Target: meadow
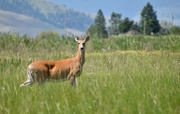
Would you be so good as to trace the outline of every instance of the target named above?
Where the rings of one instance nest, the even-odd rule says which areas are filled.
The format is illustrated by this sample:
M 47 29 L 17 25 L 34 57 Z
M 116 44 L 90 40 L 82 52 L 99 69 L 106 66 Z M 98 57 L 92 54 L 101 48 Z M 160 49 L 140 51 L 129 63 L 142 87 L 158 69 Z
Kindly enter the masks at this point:
M 46 39 L 34 39 L 28 36 L 20 36 L 17 34 L 0 34 L 0 114 L 81 114 L 180 114 L 180 36 L 171 35 L 167 36 L 121 36 L 117 38 L 100 39 L 96 38 L 91 38 L 89 42 L 86 45 L 86 61 L 82 75 L 78 79 L 78 88 L 71 88 L 69 81 L 56 83 L 50 82 L 43 85 L 34 84 L 33 86 L 23 88 L 19 88 L 19 85 L 23 83 L 26 79 L 26 69 L 28 64 L 36 60 L 59 60 L 75 56 L 77 51 L 77 44 L 71 38 L 65 39 L 52 38 Z

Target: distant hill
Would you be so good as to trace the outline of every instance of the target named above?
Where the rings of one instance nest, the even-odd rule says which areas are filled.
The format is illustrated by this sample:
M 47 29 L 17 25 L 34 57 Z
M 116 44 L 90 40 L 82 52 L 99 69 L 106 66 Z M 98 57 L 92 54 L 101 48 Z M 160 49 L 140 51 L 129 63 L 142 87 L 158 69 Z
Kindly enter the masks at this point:
M 26 31 L 25 28 L 28 29 L 32 29 L 33 32 L 37 32 L 41 30 L 47 30 L 51 29 L 63 31 L 64 29 L 68 30 L 72 32 L 73 30 L 77 32 L 80 31 L 85 32 L 89 26 L 93 23 L 93 19 L 88 15 L 84 13 L 76 11 L 73 10 L 62 5 L 58 5 L 42 0 L 0 0 L 0 29 L 1 33 L 4 30 L 3 27 L 7 29 L 11 29 L 17 31 Z
M 54 30 L 60 33 L 61 33 L 65 32 L 61 29 L 59 29 L 50 24 L 42 22 L 42 21 L 35 19 L 31 17 L 26 16 L 24 15 L 11 12 L 2 10 L 0 10 L 0 32 L 12 32 L 19 33 L 23 35 L 23 34 L 27 34 L 33 36 L 35 36 L 41 32 L 44 31 Z

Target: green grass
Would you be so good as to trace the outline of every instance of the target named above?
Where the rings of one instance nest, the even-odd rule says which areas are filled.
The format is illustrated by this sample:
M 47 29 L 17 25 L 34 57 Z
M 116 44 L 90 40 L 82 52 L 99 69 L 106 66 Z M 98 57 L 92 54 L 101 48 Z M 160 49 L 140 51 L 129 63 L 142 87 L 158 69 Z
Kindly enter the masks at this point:
M 36 84 L 31 87 L 23 88 L 19 89 L 19 85 L 26 80 L 26 72 L 25 72 L 28 61 L 19 60 L 14 58 L 12 59 L 1 59 L 0 88 L 0 113 L 71 113 L 110 113 L 150 113 L 148 114 L 157 113 L 164 113 L 168 114 L 176 113 L 180 113 L 180 76 L 179 53 L 149 52 L 127 51 L 123 52 L 104 53 L 97 53 L 87 54 L 87 58 L 83 74 L 78 79 L 79 88 L 71 88 L 69 82 L 51 83 L 53 82 L 47 83 L 43 86 L 39 86 Z
M 69 81 L 56 83 L 50 82 L 40 86 L 38 84 L 25 88 L 19 88 L 19 85 L 26 80 L 26 69 L 28 64 L 33 61 L 38 59 L 49 60 L 57 60 L 66 58 L 76 54 L 76 44 L 70 45 L 74 42 L 64 40 L 58 42 L 54 42 L 55 46 L 53 47 L 48 47 L 48 42 L 38 42 L 34 39 L 25 39 L 30 43 L 24 44 L 24 38 L 18 40 L 15 38 L 14 43 L 4 40 L 5 44 L 3 50 L 1 47 L 0 56 L 0 114 L 25 114 L 23 113 L 32 114 L 75 114 L 131 114 L 135 114 L 139 113 L 144 114 L 180 114 L 180 56 L 179 49 L 173 50 L 166 50 L 162 47 L 158 50 L 152 50 L 148 52 L 142 49 L 127 50 L 129 49 L 134 49 L 128 45 L 126 50 L 121 51 L 115 43 L 117 39 L 108 39 L 102 40 L 101 38 L 103 44 L 111 41 L 111 48 L 106 48 L 105 51 L 101 51 L 102 48 L 97 49 L 93 47 L 93 41 L 97 39 L 92 39 L 87 44 L 86 62 L 84 66 L 84 70 L 82 74 L 78 79 L 78 88 L 71 88 Z M 67 45 L 63 49 L 59 48 L 65 41 Z M 179 40 L 177 36 L 171 36 L 172 40 L 174 38 Z M 158 41 L 151 41 L 151 44 Z M 10 47 L 14 45 L 16 46 L 14 48 Z M 129 44 L 133 45 L 130 41 Z M 173 43 L 177 44 L 179 43 L 175 42 Z M 43 44 L 45 44 L 43 49 Z M 51 45 L 50 41 L 49 45 Z

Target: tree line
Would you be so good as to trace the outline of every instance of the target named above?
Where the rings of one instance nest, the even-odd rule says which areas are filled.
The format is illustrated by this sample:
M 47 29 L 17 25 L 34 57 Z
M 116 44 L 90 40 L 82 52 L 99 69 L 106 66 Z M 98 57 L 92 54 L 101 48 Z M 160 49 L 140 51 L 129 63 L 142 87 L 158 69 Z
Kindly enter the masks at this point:
M 94 22 L 95 23 L 91 25 L 87 31 L 87 34 L 102 38 L 106 38 L 109 36 L 124 34 L 128 32 L 129 31 L 134 31 L 136 35 L 137 34 L 151 35 L 152 34 L 169 34 L 169 30 L 165 30 L 167 29 L 162 27 L 161 26 L 158 19 L 157 18 L 156 11 L 154 11 L 153 6 L 148 2 L 147 4 L 142 10 L 140 14 L 140 22 L 138 23 L 135 22 L 127 17 L 126 16 L 123 20 L 121 14 L 113 12 L 109 21 L 110 25 L 111 26 L 106 27 L 106 23 L 105 18 L 101 9 L 99 9 L 95 18 Z M 174 26 L 176 27 L 171 28 L 172 33 L 176 33 L 180 34 L 180 27 Z M 176 32 L 173 32 L 174 31 Z

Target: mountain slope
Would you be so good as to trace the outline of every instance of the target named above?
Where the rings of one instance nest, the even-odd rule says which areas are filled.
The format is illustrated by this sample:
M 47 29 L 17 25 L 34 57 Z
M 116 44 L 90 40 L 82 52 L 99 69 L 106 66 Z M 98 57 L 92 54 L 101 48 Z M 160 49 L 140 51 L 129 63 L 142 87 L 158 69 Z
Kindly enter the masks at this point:
M 12 12 L 0 10 L 0 31 L 3 32 L 17 32 L 21 34 L 26 34 L 30 35 L 35 36 L 41 32 L 42 31 L 55 30 L 60 33 L 64 32 L 63 31 L 63 30 L 58 29 L 52 25 L 43 22 L 38 20 L 31 17 L 26 16 L 21 14 L 17 14 Z
M 89 26 L 93 23 L 93 19 L 89 16 L 83 13 L 75 11 L 64 6 L 56 5 L 52 3 L 44 1 L 45 0 L 1 0 L 0 3 L 0 9 L 3 10 L 13 12 L 18 14 L 22 14 L 33 18 L 47 23 L 57 28 L 63 29 L 67 28 L 74 29 L 82 31 L 86 31 Z

